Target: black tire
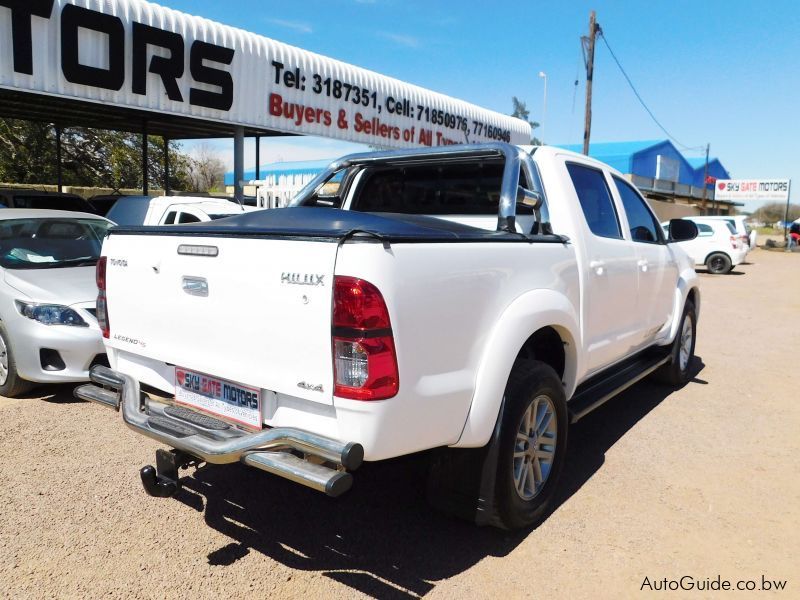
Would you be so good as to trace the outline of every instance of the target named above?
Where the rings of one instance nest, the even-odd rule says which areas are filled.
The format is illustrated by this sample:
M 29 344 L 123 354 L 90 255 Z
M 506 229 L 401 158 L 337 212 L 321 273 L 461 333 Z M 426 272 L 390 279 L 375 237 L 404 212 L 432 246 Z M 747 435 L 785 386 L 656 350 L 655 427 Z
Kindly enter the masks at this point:
M 730 257 L 725 254 L 720 252 L 716 252 L 708 256 L 706 260 L 706 265 L 709 273 L 714 274 L 728 274 L 732 269 L 732 263 Z
M 697 320 L 695 307 L 691 301 L 687 301 L 681 319 L 676 336 L 671 349 L 671 361 L 660 368 L 654 373 L 654 378 L 662 383 L 675 387 L 683 386 L 691 380 L 691 366 L 693 361 L 696 342 L 696 330 Z M 688 357 L 684 363 L 681 359 L 681 350 L 685 324 L 688 319 L 690 323 L 691 340 L 689 346 Z
M 0 321 L 0 362 L 4 359 L 7 371 L 5 379 L 0 385 L 0 396 L 11 398 L 15 398 L 29 390 L 33 387 L 33 384 L 21 378 L 17 372 L 13 350 L 8 333 L 3 323 Z M 3 378 L 3 370 L 0 366 L 0 382 Z
M 498 454 L 495 493 L 495 508 L 497 517 L 505 528 L 514 529 L 538 524 L 547 514 L 556 492 L 560 474 L 563 468 L 567 444 L 568 420 L 567 404 L 562 382 L 551 366 L 535 360 L 519 360 L 514 366 L 507 385 L 498 441 Z M 529 460 L 515 459 L 515 452 L 519 453 L 521 448 L 517 436 L 522 424 L 523 417 L 535 400 L 546 404 L 554 419 L 555 444 L 548 445 L 538 441 L 535 445 L 544 452 L 553 447 L 553 453 L 548 475 L 544 478 L 541 488 L 527 499 L 518 489 L 519 479 L 515 477 L 516 468 L 529 464 Z M 538 473 L 544 473 L 545 460 L 531 459 L 540 465 Z

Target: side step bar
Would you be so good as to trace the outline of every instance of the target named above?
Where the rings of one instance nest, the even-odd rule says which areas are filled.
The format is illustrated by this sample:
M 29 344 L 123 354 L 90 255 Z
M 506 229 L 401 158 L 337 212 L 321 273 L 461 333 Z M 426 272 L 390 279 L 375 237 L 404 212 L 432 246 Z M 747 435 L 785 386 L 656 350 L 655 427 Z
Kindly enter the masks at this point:
M 671 360 L 671 355 L 667 348 L 665 355 L 661 353 L 641 355 L 614 369 L 610 375 L 602 374 L 587 381 L 579 386 L 568 405 L 570 416 L 570 423 L 574 423 L 603 404 L 610 399 L 650 374 Z
M 363 461 L 364 452 L 361 444 L 343 442 L 294 428 L 272 428 L 253 433 L 244 432 L 216 419 L 188 411 L 184 414 L 170 405 L 156 401 L 143 395 L 138 382 L 132 378 L 103 366 L 94 366 L 89 375 L 94 384 L 79 386 L 75 391 L 76 397 L 117 410 L 121 409 L 124 422 L 132 429 L 173 448 L 172 456 L 158 455 L 158 469 L 149 466 L 142 469 L 142 481 L 148 494 L 161 497 L 173 495 L 179 487 L 177 469 L 190 463 L 205 462 L 213 464 L 226 464 L 240 462 L 280 476 L 333 496 L 337 496 L 349 490 L 352 484 L 352 476 L 346 470 L 356 470 Z M 314 461 L 298 457 L 295 453 L 318 458 Z

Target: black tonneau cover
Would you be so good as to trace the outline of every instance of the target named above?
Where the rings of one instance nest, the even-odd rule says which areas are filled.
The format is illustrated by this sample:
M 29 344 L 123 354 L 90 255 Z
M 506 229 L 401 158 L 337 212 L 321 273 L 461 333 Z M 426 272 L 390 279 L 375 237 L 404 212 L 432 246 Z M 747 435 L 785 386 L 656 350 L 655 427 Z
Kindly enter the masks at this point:
M 322 241 L 339 241 L 365 238 L 393 243 L 404 242 L 436 242 L 440 241 L 461 242 L 550 242 L 561 243 L 565 241 L 559 236 L 528 236 L 514 233 L 489 231 L 433 217 L 392 213 L 368 213 L 321 207 L 295 207 L 254 211 L 205 223 L 162 226 L 115 227 L 110 230 L 110 234 L 137 235 L 231 237 L 254 237 L 308 239 Z

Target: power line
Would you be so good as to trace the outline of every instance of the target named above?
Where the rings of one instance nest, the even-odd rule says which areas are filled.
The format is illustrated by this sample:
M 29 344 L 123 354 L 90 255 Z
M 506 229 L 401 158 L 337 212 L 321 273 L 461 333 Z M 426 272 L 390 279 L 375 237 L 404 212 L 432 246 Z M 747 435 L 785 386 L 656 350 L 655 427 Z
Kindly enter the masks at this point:
M 679 141 L 667 131 L 665 127 L 660 123 L 651 110 L 644 101 L 613 51 L 610 46 L 603 31 L 601 29 L 599 33 L 615 62 L 638 100 L 655 123 L 673 142 L 684 150 L 694 150 L 706 148 L 704 146 L 699 146 L 691 147 L 684 144 Z

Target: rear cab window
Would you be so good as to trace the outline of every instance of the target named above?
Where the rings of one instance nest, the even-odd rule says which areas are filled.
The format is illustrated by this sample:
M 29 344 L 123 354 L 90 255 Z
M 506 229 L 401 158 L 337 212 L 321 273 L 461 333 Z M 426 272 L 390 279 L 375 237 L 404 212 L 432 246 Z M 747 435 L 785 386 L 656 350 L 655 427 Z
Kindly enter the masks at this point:
M 350 209 L 362 212 L 416 214 L 433 216 L 456 215 L 468 215 L 497 216 L 499 209 L 499 201 L 503 171 L 503 161 L 471 161 L 463 163 L 435 166 L 427 165 L 379 168 L 366 170 L 360 179 L 358 192 L 353 199 Z

